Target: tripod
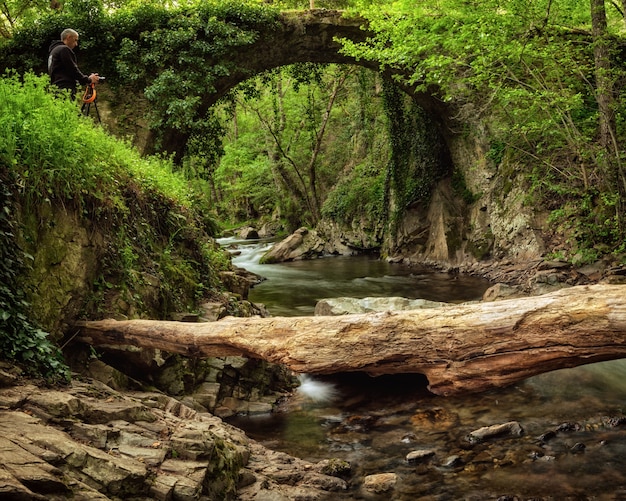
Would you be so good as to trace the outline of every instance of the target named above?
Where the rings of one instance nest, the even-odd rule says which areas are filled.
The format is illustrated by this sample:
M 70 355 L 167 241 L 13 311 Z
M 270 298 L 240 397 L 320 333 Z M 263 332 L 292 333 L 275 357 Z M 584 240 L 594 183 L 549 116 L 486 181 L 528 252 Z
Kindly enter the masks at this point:
M 101 123 L 100 114 L 97 105 L 97 95 L 95 85 L 94 83 L 89 83 L 86 88 L 82 99 L 83 103 L 81 108 L 81 112 L 86 116 L 89 116 L 91 106 L 93 103 L 96 113 L 98 123 Z

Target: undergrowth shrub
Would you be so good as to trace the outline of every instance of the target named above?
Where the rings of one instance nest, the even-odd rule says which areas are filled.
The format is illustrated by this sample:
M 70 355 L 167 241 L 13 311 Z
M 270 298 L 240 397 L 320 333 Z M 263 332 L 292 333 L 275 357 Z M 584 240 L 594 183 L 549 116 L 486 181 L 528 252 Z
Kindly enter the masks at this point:
M 48 338 L 48 334 L 38 327 L 28 314 L 28 305 L 24 292 L 19 285 L 19 276 L 24 271 L 28 257 L 15 243 L 14 201 L 9 187 L 13 180 L 3 167 L 0 171 L 0 336 L 0 359 L 16 361 L 31 375 L 44 377 L 48 382 L 65 382 L 69 380 L 69 369 L 65 364 L 60 351 Z
M 67 99 L 57 98 L 50 92 L 47 77 L 39 77 L 32 74 L 25 74 L 22 81 L 16 74 L 7 74 L 0 82 L 0 162 L 8 167 L 16 177 L 16 183 L 22 195 L 29 199 L 39 200 L 42 196 L 54 200 L 73 201 L 84 209 L 88 199 L 119 205 L 119 189 L 121 184 L 133 180 L 141 189 L 154 190 L 184 206 L 191 207 L 191 196 L 188 183 L 183 177 L 174 173 L 172 164 L 169 160 L 156 157 L 144 158 L 126 143 L 107 135 L 101 128 L 94 127 L 90 118 L 78 116 L 76 104 Z
M 377 169 L 371 165 L 361 164 L 356 166 L 350 174 L 340 180 L 329 195 L 322 208 L 323 217 L 345 224 L 349 224 L 354 220 L 358 221 L 360 218 L 364 217 L 371 221 L 381 220 L 384 216 L 385 198 L 385 181 L 386 171 L 382 169 Z
M 175 171 L 170 159 L 155 157 L 144 158 L 126 143 L 110 136 L 89 118 L 80 115 L 77 104 L 49 88 L 48 77 L 7 74 L 0 79 L 0 175 L 2 182 L 0 216 L 0 358 L 23 362 L 39 374 L 52 378 L 64 378 L 67 373 L 59 351 L 47 338 L 47 334 L 33 324 L 25 294 L 17 285 L 28 275 L 27 254 L 19 248 L 17 213 L 35 213 L 41 205 L 72 209 L 103 233 L 108 244 L 99 263 L 100 274 L 93 285 L 94 295 L 101 303 L 90 305 L 90 298 L 78 298 L 85 300 L 90 312 L 105 311 L 112 303 L 105 303 L 108 291 L 134 298 L 140 309 L 142 300 L 136 292 L 145 276 L 155 277 L 161 296 L 159 306 L 172 309 L 188 307 L 211 287 L 220 287 L 219 271 L 229 267 L 230 262 L 222 257 L 216 244 L 208 237 L 214 235 L 217 225 L 209 218 L 207 205 L 193 190 L 182 174 Z

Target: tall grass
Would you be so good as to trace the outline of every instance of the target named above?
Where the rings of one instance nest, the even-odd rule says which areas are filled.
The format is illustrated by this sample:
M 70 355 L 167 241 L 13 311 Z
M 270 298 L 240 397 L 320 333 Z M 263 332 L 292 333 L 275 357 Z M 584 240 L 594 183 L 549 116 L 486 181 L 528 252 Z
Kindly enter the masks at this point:
M 86 195 L 100 199 L 114 199 L 120 182 L 131 179 L 141 187 L 156 192 L 180 205 L 188 206 L 192 204 L 188 184 L 182 175 L 175 173 L 169 160 L 157 158 L 142 158 L 138 152 L 126 143 L 109 135 L 90 118 L 81 116 L 77 104 L 49 88 L 48 78 L 27 74 L 20 78 L 16 75 L 6 74 L 0 81 L 0 165 L 15 173 L 19 188 L 28 200 L 43 197 L 65 201 L 83 202 Z
M 219 255 L 198 225 L 209 226 L 203 216 L 203 202 L 193 191 L 182 174 L 175 172 L 169 160 L 155 157 L 144 158 L 125 142 L 110 136 L 90 118 L 82 116 L 77 103 L 50 88 L 48 78 L 28 74 L 21 76 L 7 73 L 0 81 L 0 359 L 14 360 L 26 365 L 35 373 L 55 381 L 67 379 L 69 373 L 60 356 L 60 351 L 47 339 L 48 334 L 32 322 L 21 273 L 26 273 L 26 261 L 31 257 L 16 244 L 18 208 L 37 207 L 46 203 L 70 206 L 89 217 L 114 215 L 114 220 L 107 229 L 110 242 L 99 282 L 106 283 L 114 276 L 119 279 L 115 286 L 121 291 L 139 284 L 142 270 L 158 276 L 164 305 L 181 303 L 217 280 L 210 278 L 229 265 L 219 261 Z M 175 245 L 175 238 L 181 239 L 180 248 Z

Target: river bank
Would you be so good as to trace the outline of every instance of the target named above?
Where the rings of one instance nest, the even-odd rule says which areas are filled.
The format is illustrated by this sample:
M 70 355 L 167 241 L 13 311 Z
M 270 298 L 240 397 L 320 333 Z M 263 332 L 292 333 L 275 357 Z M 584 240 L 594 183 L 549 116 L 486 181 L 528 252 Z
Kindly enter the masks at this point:
M 323 493 L 346 489 L 344 480 L 324 474 L 326 463 L 314 464 L 267 449 L 249 438 L 241 431 L 209 413 L 200 412 L 161 392 L 115 390 L 98 379 L 85 378 L 75 374 L 71 385 L 63 388 L 44 388 L 32 381 L 22 380 L 7 366 L 0 369 L 2 384 L 0 390 L 1 468 L 0 491 L 3 499 L 20 500 L 108 500 L 202 500 L 253 499 L 259 491 L 271 492 L 274 499 L 323 499 Z M 98 370 L 111 373 L 111 369 L 101 366 Z
M 626 284 L 626 266 L 609 259 L 584 266 L 576 266 L 568 262 L 553 260 L 536 259 L 531 261 L 521 262 L 515 262 L 508 260 L 469 263 L 458 266 L 449 266 L 434 262 L 420 263 L 450 273 L 462 273 L 483 278 L 495 285 L 486 293 L 482 300 L 494 300 L 499 298 L 538 295 L 549 293 L 564 287 L 601 283 L 612 284 Z
M 436 454 L 397 456 L 402 465 L 393 476 L 388 474 L 389 466 L 381 463 L 377 472 L 350 467 L 349 461 L 330 455 L 308 462 L 287 453 L 272 451 L 221 420 L 239 413 L 266 416 L 291 400 L 289 390 L 261 392 L 236 384 L 227 400 L 218 403 L 217 387 L 206 382 L 195 395 L 175 395 L 149 388 L 95 357 L 74 362 L 74 379 L 69 387 L 47 388 L 23 378 L 12 366 L 1 367 L 0 407 L 3 439 L 0 458 L 5 466 L 1 490 L 10 499 L 171 499 L 310 500 L 339 499 L 343 494 L 363 499 L 388 499 L 393 489 L 403 489 L 402 472 L 417 470 L 430 477 L 443 466 L 454 475 L 460 471 L 488 471 L 501 466 L 504 458 L 512 464 L 522 464 L 534 450 L 538 458 L 542 448 L 525 438 L 513 448 L 508 442 L 497 445 L 466 445 L 449 453 L 441 449 L 442 443 L 462 444 L 461 436 L 432 444 Z M 544 261 L 525 265 L 510 263 L 492 263 L 445 269 L 449 274 L 466 273 L 502 281 L 485 293 L 486 300 L 583 283 L 625 283 L 625 268 L 599 264 L 585 269 L 576 269 L 563 263 Z M 382 427 L 389 440 L 405 444 L 413 453 L 423 450 L 418 439 L 395 437 L 401 428 L 376 410 L 332 424 L 335 440 L 346 445 L 366 440 L 370 429 Z M 413 423 L 429 424 L 435 437 L 443 432 L 438 428 L 459 419 L 443 405 L 405 403 L 404 413 L 395 410 Z M 572 417 L 583 423 L 582 433 L 600 429 L 620 443 L 623 421 L 617 411 L 608 422 L 600 416 L 571 413 Z M 234 359 L 222 364 L 228 371 L 244 368 L 246 361 Z M 476 427 L 498 425 L 480 418 L 480 410 L 473 419 Z M 544 422 L 541 434 L 556 431 Z M 494 405 L 489 396 L 479 407 Z M 473 499 L 492 499 L 485 494 L 475 494 Z M 535 423 L 532 430 L 542 427 Z

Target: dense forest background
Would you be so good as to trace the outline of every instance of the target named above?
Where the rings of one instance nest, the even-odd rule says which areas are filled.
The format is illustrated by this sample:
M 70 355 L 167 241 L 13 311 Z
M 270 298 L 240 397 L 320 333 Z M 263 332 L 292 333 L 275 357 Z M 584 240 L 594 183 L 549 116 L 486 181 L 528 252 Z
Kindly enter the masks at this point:
M 469 205 L 482 196 L 469 181 L 471 170 L 461 171 L 450 159 L 442 135 L 470 136 L 479 130 L 489 147 L 484 159 L 499 172 L 503 200 L 514 183 L 522 183 L 526 205 L 546 210 L 552 226 L 568 238 L 568 249 L 555 257 L 589 263 L 607 254 L 621 260 L 625 251 L 626 199 L 624 88 L 624 38 L 626 5 L 598 0 L 583 3 L 572 0 L 440 1 L 417 4 L 413 1 L 239 2 L 175 2 L 78 0 L 56 1 L 6 0 L 0 8 L 0 34 L 2 81 L 0 156 L 3 181 L 3 284 L 15 283 L 17 270 L 29 260 L 10 243 L 17 232 L 12 216 L 27 203 L 39 208 L 47 203 L 71 205 L 116 229 L 116 242 L 106 261 L 124 271 L 140 265 L 143 252 L 137 242 L 153 237 L 147 229 L 131 224 L 133 213 L 152 210 L 152 221 L 162 229 L 166 248 L 192 228 L 212 236 L 224 228 L 271 222 L 284 232 L 329 221 L 338 226 L 366 228 L 375 251 L 392 238 L 407 208 L 428 200 L 438 180 L 449 178 L 456 197 Z M 237 69 L 228 65 L 229 55 L 252 43 L 287 10 L 304 11 L 311 9 L 345 9 L 346 15 L 362 18 L 370 37 L 364 42 L 342 40 L 344 55 L 378 66 L 380 73 L 354 65 L 301 63 L 252 76 L 208 108 L 203 101 L 219 77 Z M 48 45 L 68 26 L 80 31 L 79 63 L 84 72 L 97 71 L 108 78 L 99 88 L 105 126 L 92 134 L 93 120 L 84 120 L 65 105 L 47 101 L 45 74 Z M 195 277 L 185 263 L 162 253 L 158 273 L 190 287 L 199 296 L 218 284 Z M 14 332 L 22 332 L 24 300 L 19 289 L 6 287 L 0 309 L 4 320 L 15 319 Z M 206 244 L 187 251 L 204 271 L 229 268 L 218 252 Z M 106 288 L 132 290 L 136 276 L 125 271 L 114 279 L 100 274 L 95 280 L 104 299 Z M 413 97 L 425 93 L 447 110 L 446 123 L 435 123 Z M 16 333 L 4 351 L 25 353 L 31 346 L 15 346 L 28 337 Z M 174 130 L 187 139 L 175 153 L 168 147 L 167 138 Z M 128 179 L 150 194 L 132 203 Z M 171 289 L 164 304 L 175 310 L 174 298 L 184 285 Z M 112 147 L 105 130 L 122 140 Z
M 322 215 L 350 218 L 355 209 L 375 212 L 406 149 L 406 110 L 411 106 L 396 89 L 402 86 L 432 94 L 455 110 L 456 126 L 469 129 L 474 125 L 487 126 L 493 162 L 506 162 L 526 172 L 529 194 L 556 211 L 554 218 L 577 220 L 578 232 L 590 232 L 610 244 L 624 236 L 623 201 L 626 183 L 620 146 L 623 133 L 622 101 L 624 9 L 614 2 L 541 1 L 473 2 L 442 1 L 419 6 L 412 2 L 319 2 L 315 4 L 246 2 L 163 4 L 148 2 L 105 2 L 92 0 L 59 2 L 5 2 L 2 13 L 3 67 L 43 73 L 48 44 L 64 26 L 75 26 L 82 34 L 79 54 L 82 66 L 106 74 L 119 102 L 125 100 L 127 113 L 146 111 L 155 142 L 153 150 L 159 152 L 159 133 L 171 127 L 189 134 L 181 167 L 192 178 L 208 181 L 209 195 L 219 219 L 234 222 L 278 212 L 291 230 L 302 224 L 315 225 Z M 344 42 L 346 55 L 373 61 L 393 76 L 395 87 L 375 73 L 349 66 L 299 65 L 278 69 L 248 80 L 211 109 L 202 109 L 201 96 L 211 90 L 211 80 L 233 68 L 208 63 L 212 57 L 254 41 L 259 26 L 275 22 L 277 11 L 310 8 L 340 8 L 366 19 L 373 36 L 365 43 Z M 411 182 L 396 195 L 403 206 L 427 194 L 433 179 L 442 174 L 426 167 L 423 180 Z

